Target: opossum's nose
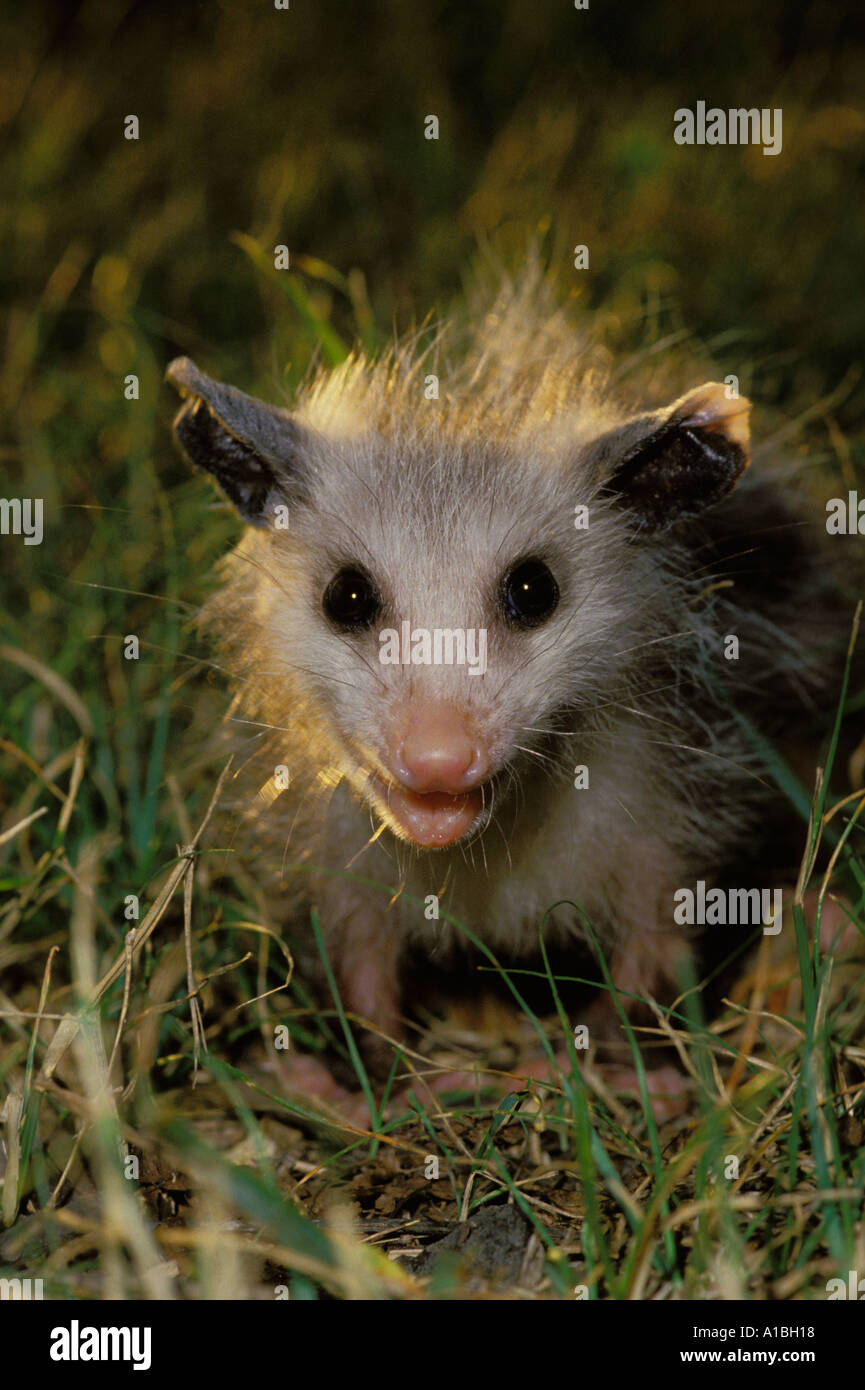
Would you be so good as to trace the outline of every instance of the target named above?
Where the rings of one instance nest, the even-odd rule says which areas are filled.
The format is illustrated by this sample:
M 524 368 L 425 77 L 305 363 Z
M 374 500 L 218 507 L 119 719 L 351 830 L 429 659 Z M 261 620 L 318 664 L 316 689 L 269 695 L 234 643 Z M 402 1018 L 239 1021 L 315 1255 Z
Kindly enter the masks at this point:
M 388 762 L 390 771 L 405 788 L 417 793 L 443 792 L 459 795 L 480 785 L 489 775 L 489 761 L 486 751 L 465 716 L 452 706 L 435 702 L 427 702 L 410 706 L 399 725 L 389 751 Z

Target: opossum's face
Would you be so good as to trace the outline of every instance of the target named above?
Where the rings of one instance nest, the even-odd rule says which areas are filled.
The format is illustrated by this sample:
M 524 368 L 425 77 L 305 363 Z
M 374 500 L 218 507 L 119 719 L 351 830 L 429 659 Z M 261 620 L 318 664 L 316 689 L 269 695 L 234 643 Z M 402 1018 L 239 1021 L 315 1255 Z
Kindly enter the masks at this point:
M 580 584 L 573 580 L 570 536 L 550 508 L 534 527 L 524 514 L 518 530 L 499 499 L 488 497 L 449 516 L 439 485 L 430 486 L 429 509 L 393 475 L 391 488 L 379 490 L 382 514 L 360 516 L 358 495 L 350 526 L 335 525 L 324 543 L 299 522 L 310 543 L 310 601 L 318 610 L 304 628 L 319 699 L 328 710 L 342 751 L 341 768 L 396 835 L 424 848 L 441 848 L 480 831 L 500 806 L 515 759 L 538 744 L 543 723 L 574 687 L 568 628 L 577 642 L 586 625 L 574 623 L 573 607 Z M 607 599 L 598 594 L 595 617 Z
M 727 401 L 722 387 L 703 387 L 659 414 L 627 422 L 552 459 L 522 440 L 503 444 L 403 430 L 398 438 L 373 431 L 327 438 L 293 418 L 211 381 L 185 361 L 170 368 L 172 378 L 190 398 L 175 424 L 181 443 L 194 462 L 211 472 L 255 530 L 247 553 L 259 576 L 254 619 L 273 671 L 286 670 L 284 725 L 298 696 L 320 716 L 318 748 L 397 836 L 427 850 L 447 847 L 480 833 L 503 805 L 523 771 L 551 771 L 550 736 L 565 714 L 576 737 L 566 743 L 566 762 L 579 764 L 579 729 L 626 676 L 633 649 L 655 636 L 663 602 L 645 604 L 647 589 L 658 580 L 658 556 L 642 541 L 725 495 L 747 462 L 746 401 Z

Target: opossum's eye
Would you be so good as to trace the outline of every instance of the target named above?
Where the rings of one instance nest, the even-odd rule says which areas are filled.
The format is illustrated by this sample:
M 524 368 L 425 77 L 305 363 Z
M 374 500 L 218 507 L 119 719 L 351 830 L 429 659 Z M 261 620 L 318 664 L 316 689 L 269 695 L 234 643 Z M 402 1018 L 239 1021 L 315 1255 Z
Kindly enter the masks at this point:
M 502 601 L 507 618 L 521 626 L 536 626 L 543 622 L 552 614 L 559 602 L 559 589 L 553 574 L 544 562 L 534 557 L 518 562 L 505 576 L 502 585 Z
M 358 569 L 344 568 L 335 575 L 326 588 L 323 598 L 323 608 L 326 616 L 333 624 L 347 630 L 357 631 L 370 628 L 381 610 L 381 598 L 370 577 Z

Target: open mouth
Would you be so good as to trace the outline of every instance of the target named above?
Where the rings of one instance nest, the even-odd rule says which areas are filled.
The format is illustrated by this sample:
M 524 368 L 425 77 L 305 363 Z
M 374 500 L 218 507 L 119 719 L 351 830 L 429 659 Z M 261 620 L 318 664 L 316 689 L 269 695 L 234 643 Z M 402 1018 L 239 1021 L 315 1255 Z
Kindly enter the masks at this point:
M 387 784 L 373 772 L 371 777 L 376 793 L 387 809 L 389 821 L 396 823 L 403 837 L 423 848 L 443 848 L 456 843 L 473 830 L 489 801 L 491 789 L 480 786 L 462 793 L 434 791 L 424 793 L 414 792 L 397 783 Z

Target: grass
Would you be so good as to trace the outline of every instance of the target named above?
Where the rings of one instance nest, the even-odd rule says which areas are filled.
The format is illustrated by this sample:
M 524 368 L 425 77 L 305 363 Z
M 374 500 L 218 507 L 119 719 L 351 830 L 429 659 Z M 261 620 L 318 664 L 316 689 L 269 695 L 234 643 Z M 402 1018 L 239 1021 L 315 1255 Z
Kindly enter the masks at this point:
M 293 981 L 291 957 L 264 922 L 228 847 L 206 832 L 229 769 L 187 760 L 192 735 L 174 729 L 177 698 L 215 700 L 201 669 L 133 668 L 142 703 L 108 738 L 112 711 L 81 702 L 62 676 L 18 654 L 19 695 L 11 700 L 2 750 L 10 800 L 1 847 L 6 901 L 0 913 L 0 960 L 16 997 L 3 993 L 0 1071 L 6 1091 L 1 1275 L 41 1277 L 48 1297 L 269 1298 L 565 1298 L 825 1297 L 827 1279 L 860 1267 L 865 1073 L 862 940 L 865 887 L 855 833 L 865 797 L 835 801 L 828 794 L 848 676 L 813 800 L 794 907 L 795 953 L 788 926 L 772 959 L 768 937 L 744 961 L 736 996 L 707 1024 L 692 987 L 674 1010 L 657 1010 L 658 1029 L 673 1041 L 693 1082 L 695 1103 L 688 1118 L 659 1123 L 652 1113 L 638 1039 L 627 1024 L 641 1096 L 631 1103 L 610 1095 L 589 1060 L 580 1056 L 546 956 L 553 1020 L 540 1020 L 524 1001 L 518 970 L 508 973 L 464 924 L 455 923 L 505 979 L 526 1027 L 554 1061 L 553 1037 L 568 1038 L 570 1065 L 557 1079 L 502 1098 L 481 1086 L 502 1071 L 475 1055 L 478 1091 L 444 1100 L 431 1098 L 421 1081 L 437 1072 L 434 1029 L 421 1049 L 401 1048 L 394 1069 L 416 1075 L 417 1099 L 393 1116 L 366 1077 L 357 1047 L 357 1021 L 346 1015 L 331 974 L 334 1008 L 317 1014 Z M 259 1058 L 282 1020 L 323 1055 L 341 1041 L 375 1117 L 372 1130 L 329 1122 L 264 1081 Z M 541 1251 L 530 1280 L 468 1274 L 454 1257 L 420 1279 L 411 1270 L 434 1236 L 505 1201 L 521 1212 Z M 821 838 L 839 818 L 845 826 L 819 879 L 818 918 L 838 877 L 859 885 L 844 905 L 860 940 L 847 963 L 817 945 L 809 885 Z M 48 702 L 59 747 L 39 750 L 35 713 Z M 126 782 L 110 800 L 101 791 L 116 746 Z M 159 608 L 176 642 L 177 610 Z M 611 987 L 600 951 L 598 985 Z
M 825 1298 L 828 1278 L 865 1268 L 863 1235 L 865 1039 L 861 798 L 838 799 L 838 729 L 865 704 L 865 691 L 842 691 L 821 774 L 810 793 L 772 749 L 761 750 L 802 825 L 803 864 L 790 923 L 739 958 L 735 987 L 716 1017 L 704 1019 L 694 981 L 652 1030 L 677 1049 L 695 1098 L 687 1117 L 656 1121 L 634 1037 L 639 1099 L 618 1097 L 574 1043 L 558 980 L 548 965 L 549 1019 L 530 1011 L 523 972 L 507 973 L 514 1022 L 488 1051 L 429 1026 L 395 1055 L 395 1072 L 417 1078 L 395 1115 L 360 1065 L 358 1024 L 338 1000 L 316 1007 L 211 807 L 227 769 L 216 730 L 228 700 L 223 676 L 190 625 L 238 524 L 172 450 L 162 376 L 169 358 L 187 351 L 211 371 L 271 397 L 293 388 L 313 356 L 339 362 L 355 336 L 372 350 L 389 341 L 391 322 L 447 301 L 478 241 L 521 247 L 530 228 L 564 265 L 575 241 L 591 245 L 593 273 L 578 284 L 583 304 L 610 308 L 633 352 L 654 351 L 696 325 L 744 391 L 806 423 L 811 459 L 846 492 L 861 471 L 861 303 L 849 291 L 859 270 L 862 48 L 842 20 L 782 3 L 700 17 L 701 50 L 689 52 L 689 89 L 735 105 L 784 105 L 785 155 L 676 150 L 668 137 L 693 19 L 674 4 L 623 26 L 612 12 L 590 18 L 485 0 L 476 7 L 438 6 L 331 20 L 325 7 L 291 7 L 292 44 L 275 43 L 266 5 L 139 14 L 123 4 L 64 18 L 37 4 L 2 22 L 3 293 L 9 315 L 0 388 L 4 493 L 45 497 L 46 545 L 3 550 L 0 645 L 0 1277 L 42 1277 L 47 1298 L 167 1298 L 548 1298 Z M 370 1130 L 333 1123 L 286 1092 L 264 1063 L 282 1026 L 291 1048 L 353 1065 L 376 1118 Z M 522 1273 L 467 1272 L 450 1252 L 430 1271 L 423 1253 L 459 1220 L 481 1221 L 506 1202 L 530 1231 Z M 559 1080 L 505 1097 L 481 1085 L 515 1066 L 514 1037 L 551 1057 L 564 1036 L 570 1060 Z M 856 932 L 849 956 L 821 948 L 814 919 L 836 895 Z M 457 1064 L 479 1080 L 457 1096 L 431 1097 L 422 1078 Z M 443 117 L 439 143 L 417 137 L 427 105 Z M 120 138 L 125 111 L 141 113 L 141 142 Z M 286 241 L 293 273 L 274 274 L 271 248 Z

